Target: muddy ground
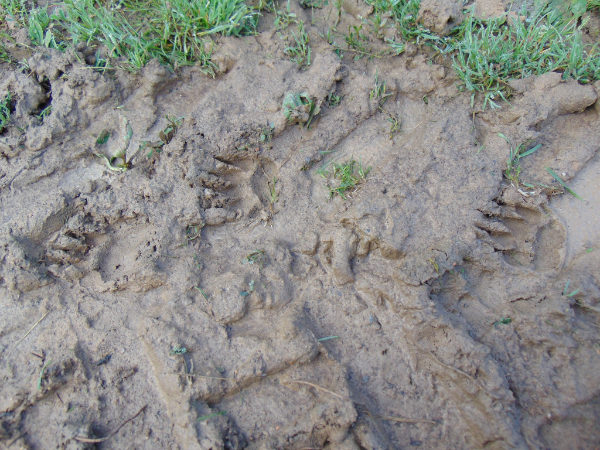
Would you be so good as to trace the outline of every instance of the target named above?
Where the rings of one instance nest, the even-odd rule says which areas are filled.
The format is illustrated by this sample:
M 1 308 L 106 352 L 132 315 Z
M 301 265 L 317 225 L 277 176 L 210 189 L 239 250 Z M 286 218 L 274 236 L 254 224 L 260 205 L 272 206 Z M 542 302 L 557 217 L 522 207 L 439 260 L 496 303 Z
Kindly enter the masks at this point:
M 100 74 L 85 63 L 86 52 L 39 50 L 27 54 L 30 73 L 4 63 L 0 67 L 0 90 L 14 93 L 13 124 L 0 137 L 0 446 L 15 448 L 328 448 L 332 449 L 445 448 L 597 448 L 600 444 L 600 222 L 600 85 L 581 85 L 553 73 L 516 82 L 511 102 L 498 110 L 472 108 L 470 94 L 460 90 L 449 60 L 410 46 L 402 56 L 355 60 L 349 52 L 341 60 L 323 38 L 332 9 L 304 10 L 292 4 L 293 11 L 308 25 L 313 63 L 304 71 L 284 55 L 285 33 L 277 33 L 268 14 L 257 36 L 218 39 L 219 74 L 213 79 L 190 67 L 173 72 L 153 62 L 137 75 L 119 69 Z M 371 168 L 364 182 L 345 198 L 330 196 L 319 168 L 331 161 L 344 162 L 352 158 Z M 281 103 L 288 92 L 307 92 L 321 108 L 309 128 L 285 120 Z M 521 180 L 551 188 L 514 187 L 503 175 L 511 146 L 498 133 L 515 143 L 532 142 L 543 146 L 522 161 Z M 361 22 L 369 7 L 347 0 L 339 29 Z M 129 170 L 113 172 L 102 157 L 126 148 Z M 390 94 L 384 106 L 370 94 L 376 73 Z M 584 200 L 565 194 L 545 169 L 550 167 Z M 184 118 L 174 133 L 160 134 L 169 124 L 165 116 Z M 401 120 L 400 132 L 390 133 L 390 115 Z M 53 109 L 43 120 L 37 116 L 49 104 Z M 105 144 L 96 142 L 106 129 L 110 134 Z

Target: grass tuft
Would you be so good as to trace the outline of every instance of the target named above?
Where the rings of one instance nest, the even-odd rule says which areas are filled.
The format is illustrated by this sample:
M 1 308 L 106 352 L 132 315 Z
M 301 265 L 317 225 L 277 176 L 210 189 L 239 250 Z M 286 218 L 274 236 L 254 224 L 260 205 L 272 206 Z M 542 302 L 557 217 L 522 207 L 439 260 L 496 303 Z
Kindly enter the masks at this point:
M 328 167 L 321 168 L 318 172 L 321 176 L 329 180 L 327 184 L 330 198 L 339 195 L 342 199 L 346 200 L 348 194 L 356 190 L 359 184 L 363 182 L 366 178 L 371 169 L 370 167 L 365 168 L 362 164 L 353 159 L 345 163 L 333 163 Z
M 484 94 L 484 109 L 488 105 L 494 108 L 499 107 L 498 100 L 506 101 L 510 95 L 510 88 L 507 82 L 512 78 L 523 78 L 533 75 L 539 75 L 552 71 L 561 71 L 564 78 L 573 78 L 583 83 L 587 83 L 600 78 L 600 54 L 597 46 L 587 48 L 582 41 L 581 25 L 573 18 L 566 18 L 554 9 L 547 6 L 529 16 L 521 18 L 510 18 L 506 16 L 485 21 L 478 19 L 471 13 L 459 28 L 453 65 L 456 72 L 465 88 L 474 94 L 479 93 Z
M 33 45 L 62 49 L 81 43 L 104 50 L 108 55 L 98 54 L 97 59 L 102 62 L 101 68 L 108 67 L 105 57 L 125 61 L 125 67 L 132 70 L 139 70 L 150 60 L 156 58 L 162 63 L 175 67 L 197 63 L 209 74 L 214 75 L 215 66 L 211 61 L 213 43 L 209 36 L 217 34 L 238 36 L 255 33 L 260 10 L 246 4 L 244 0 L 221 0 L 217 1 L 195 0 L 109 0 L 105 1 L 89 0 L 66 0 L 57 6 L 53 15 L 45 8 L 32 9 L 26 16 L 21 2 L 14 0 L 0 0 L 4 15 L 17 18 L 24 17 L 22 23 L 27 26 Z
M 297 28 L 297 34 L 292 31 L 291 34 L 292 44 L 284 49 L 284 53 L 294 62 L 300 67 L 303 68 L 310 66 L 311 62 L 311 48 L 309 44 L 309 36 L 305 30 L 303 21 L 299 21 Z
M 510 146 L 510 153 L 507 162 L 507 167 L 504 173 L 505 177 L 516 187 L 518 188 L 520 184 L 520 175 L 521 171 L 520 160 L 523 158 L 532 154 L 541 148 L 541 144 L 536 145 L 528 150 L 526 144 L 521 144 L 515 147 L 512 146 L 509 139 L 503 133 L 498 133 L 499 137 L 504 138 Z

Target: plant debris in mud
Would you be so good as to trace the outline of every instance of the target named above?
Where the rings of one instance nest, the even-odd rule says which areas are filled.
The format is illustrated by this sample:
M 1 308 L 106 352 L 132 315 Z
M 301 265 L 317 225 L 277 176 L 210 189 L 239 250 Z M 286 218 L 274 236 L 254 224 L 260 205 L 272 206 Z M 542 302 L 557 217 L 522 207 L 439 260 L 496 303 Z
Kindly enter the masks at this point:
M 297 93 L 293 92 L 290 92 L 285 95 L 282 105 L 283 114 L 290 123 L 296 123 L 303 124 L 308 129 L 313 119 L 320 111 L 320 106 L 316 103 L 314 99 L 310 97 L 308 93 L 304 92 Z
M 346 201 L 347 195 L 355 191 L 357 188 L 366 178 L 371 169 L 370 167 L 366 167 L 352 158 L 350 161 L 343 163 L 332 163 L 328 166 L 321 168 L 318 172 L 322 177 L 327 179 L 327 187 L 329 191 L 329 197 L 332 198 L 338 195 Z

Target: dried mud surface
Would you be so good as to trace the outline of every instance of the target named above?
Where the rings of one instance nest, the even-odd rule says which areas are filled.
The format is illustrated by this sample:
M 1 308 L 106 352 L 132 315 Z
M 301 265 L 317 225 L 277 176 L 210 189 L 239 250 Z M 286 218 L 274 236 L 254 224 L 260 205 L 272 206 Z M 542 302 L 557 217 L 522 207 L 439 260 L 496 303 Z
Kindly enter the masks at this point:
M 310 28 L 314 62 L 304 72 L 283 55 L 284 42 L 273 29 L 242 39 L 221 39 L 216 57 L 221 73 L 213 80 L 188 67 L 175 74 L 153 63 L 136 75 L 124 72 L 97 74 L 72 53 L 38 51 L 29 58 L 30 75 L 2 65 L 0 90 L 14 92 L 15 119 L 27 132 L 12 127 L 0 137 L 0 444 L 17 448 L 326 448 L 336 449 L 437 448 L 595 448 L 600 442 L 600 346 L 599 333 L 600 271 L 598 152 L 600 148 L 600 87 L 564 81 L 555 73 L 516 82 L 513 100 L 498 111 L 472 112 L 469 93 L 459 92 L 452 70 L 418 51 L 383 60 L 341 60 L 319 36 L 319 20 Z M 585 200 L 546 191 L 519 191 L 502 177 L 510 147 L 498 132 L 517 142 L 536 141 L 543 148 L 522 161 L 524 181 L 552 184 L 546 166 L 561 174 Z M 372 168 L 365 182 L 346 199 L 331 199 L 317 169 L 330 160 L 345 161 L 353 158 Z M 304 92 L 317 100 L 322 109 L 309 128 L 286 122 L 281 105 L 286 92 Z M 163 151 L 136 151 L 141 141 L 156 141 L 167 114 L 185 118 Z M 111 171 L 96 152 L 112 153 L 125 146 L 132 166 L 125 174 Z M 376 72 L 391 93 L 382 112 L 370 94 Z M 344 22 L 357 23 L 364 7 L 346 1 Z M 402 131 L 390 137 L 388 114 L 401 118 Z M 101 150 L 95 139 L 107 128 L 112 136 Z M 343 98 L 339 106 L 327 106 L 331 91 Z M 53 111 L 42 122 L 35 116 L 50 103 Z M 296 10 L 297 15 L 310 24 L 310 11 Z M 125 122 L 134 131 L 129 143 Z

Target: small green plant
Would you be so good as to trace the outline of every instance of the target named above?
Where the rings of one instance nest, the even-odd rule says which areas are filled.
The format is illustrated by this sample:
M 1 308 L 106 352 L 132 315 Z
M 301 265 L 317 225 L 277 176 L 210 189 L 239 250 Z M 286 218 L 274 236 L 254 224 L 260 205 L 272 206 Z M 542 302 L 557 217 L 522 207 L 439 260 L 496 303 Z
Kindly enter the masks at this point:
M 520 160 L 525 157 L 531 155 L 541 147 L 541 143 L 531 148 L 527 149 L 526 144 L 521 144 L 516 147 L 512 146 L 510 141 L 503 133 L 498 133 L 498 136 L 506 140 L 510 147 L 510 153 L 507 162 L 507 167 L 504 173 L 505 177 L 516 187 L 518 188 L 520 184 L 520 175 L 521 171 Z
M 387 88 L 385 80 L 380 80 L 377 71 L 375 75 L 374 86 L 369 93 L 370 100 L 378 100 L 378 108 L 382 108 L 382 107 L 387 100 L 392 94 L 387 92 Z
M 266 143 L 271 141 L 273 137 L 274 131 L 274 125 L 270 124 L 266 125 L 268 126 L 263 127 L 259 130 L 260 134 L 259 135 L 259 141 L 262 143 Z
M 383 33 L 387 23 L 387 19 L 380 11 L 375 11 L 370 18 L 370 22 L 373 33 L 378 39 L 383 39 L 384 35 Z
M 384 111 L 388 116 L 387 120 L 390 124 L 389 135 L 390 140 L 393 139 L 393 136 L 401 131 L 401 121 L 399 117 L 385 110 Z
M 291 60 L 297 64 L 300 68 L 310 66 L 311 62 L 311 48 L 309 44 L 309 37 L 304 28 L 304 22 L 300 21 L 298 24 L 298 33 L 291 32 L 291 37 L 294 44 L 284 48 L 284 53 L 291 58 Z
M 332 163 L 328 166 L 321 168 L 318 172 L 322 177 L 328 179 L 327 186 L 330 198 L 339 195 L 342 199 L 346 200 L 348 194 L 356 190 L 359 184 L 363 182 L 366 178 L 371 169 L 370 167 L 365 168 L 362 164 L 352 159 L 345 163 Z
M 38 391 L 42 391 L 43 382 L 47 368 L 52 364 L 52 363 L 51 359 L 44 364 L 43 365 L 40 371 L 38 378 L 37 387 Z
M 9 91 L 0 102 L 0 132 L 4 131 L 5 128 L 8 124 L 10 120 L 11 114 L 11 103 L 12 97 Z
M 313 119 L 320 111 L 320 106 L 305 92 L 298 93 L 290 92 L 285 95 L 282 105 L 282 108 L 284 115 L 289 122 L 304 124 L 306 128 L 309 128 Z
M 169 353 L 171 354 L 169 355 L 183 355 L 188 353 L 188 352 L 187 348 L 182 346 L 176 345 L 174 345 L 171 349 Z
M 439 274 L 440 271 L 439 266 L 437 262 L 434 258 L 429 258 L 428 262 L 431 264 L 435 271 L 435 272 Z
M 289 2 L 288 0 L 286 10 L 277 9 L 275 12 L 276 16 L 274 22 L 274 26 L 276 30 L 283 30 L 289 27 L 292 23 L 297 23 L 297 19 L 296 14 L 291 12 Z
M 171 141 L 175 134 L 177 130 L 183 121 L 183 117 L 178 117 L 167 115 L 165 117 L 167 121 L 167 125 L 164 129 L 159 132 L 159 137 L 162 142 L 166 145 Z
M 208 301 L 208 296 L 204 290 L 200 287 L 196 286 L 195 289 L 199 291 L 203 298 Z
M 358 26 L 354 25 L 348 27 L 348 33 L 345 39 L 348 49 L 345 50 L 351 52 L 355 54 L 354 59 L 357 60 L 362 58 L 366 56 L 372 56 L 372 53 L 365 43 L 369 41 L 366 35 L 362 33 L 362 25 Z
M 421 25 L 417 21 L 421 0 L 406 0 L 402 1 L 394 0 L 364 0 L 370 5 L 374 6 L 374 15 L 380 14 L 383 17 L 390 17 L 391 21 L 390 25 L 394 25 L 398 33 L 404 41 L 415 41 L 417 44 L 424 43 L 441 51 L 445 45 L 446 39 L 437 35 Z M 378 19 L 382 26 L 385 25 L 384 19 Z
M 337 95 L 334 91 L 331 91 L 327 96 L 325 100 L 326 104 L 329 108 L 333 108 L 339 105 L 342 99 L 341 95 Z
M 6 48 L 3 43 L 0 42 L 0 62 L 10 63 L 12 60 L 12 59 Z

